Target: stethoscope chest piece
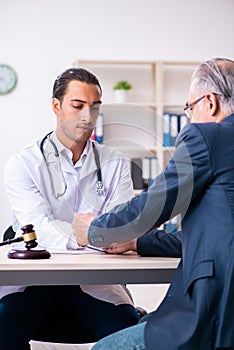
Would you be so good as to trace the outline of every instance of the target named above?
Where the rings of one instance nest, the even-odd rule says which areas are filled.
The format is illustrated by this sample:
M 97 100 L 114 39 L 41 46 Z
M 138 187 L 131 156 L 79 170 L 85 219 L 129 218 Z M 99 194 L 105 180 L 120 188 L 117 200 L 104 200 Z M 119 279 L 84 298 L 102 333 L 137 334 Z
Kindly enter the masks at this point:
M 103 184 L 102 181 L 98 181 L 96 187 L 96 191 L 99 196 L 101 195 L 105 195 L 105 189 Z

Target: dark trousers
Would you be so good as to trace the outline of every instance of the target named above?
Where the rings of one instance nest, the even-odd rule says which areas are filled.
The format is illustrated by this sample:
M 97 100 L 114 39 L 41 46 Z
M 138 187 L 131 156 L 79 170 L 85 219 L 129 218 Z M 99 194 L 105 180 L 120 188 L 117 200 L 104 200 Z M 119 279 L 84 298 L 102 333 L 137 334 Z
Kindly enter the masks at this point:
M 13 293 L 4 297 L 0 301 L 0 350 L 30 350 L 29 341 L 35 339 L 34 336 L 41 327 L 48 327 L 48 334 L 54 324 L 70 322 L 79 333 L 79 327 L 86 328 L 98 339 L 106 336 L 121 329 L 134 325 L 138 322 L 139 317 L 134 307 L 124 304 L 116 306 L 112 304 L 96 299 L 82 291 L 79 286 L 36 286 L 32 287 L 27 287 L 24 292 Z

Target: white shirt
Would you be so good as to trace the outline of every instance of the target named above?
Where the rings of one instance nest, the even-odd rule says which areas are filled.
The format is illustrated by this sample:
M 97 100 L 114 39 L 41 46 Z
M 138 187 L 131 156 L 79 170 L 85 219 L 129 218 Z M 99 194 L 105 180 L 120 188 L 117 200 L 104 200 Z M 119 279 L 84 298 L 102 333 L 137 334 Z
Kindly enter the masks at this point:
M 53 146 L 47 139 L 44 143 L 43 151 L 46 162 L 40 149 L 41 139 L 37 141 L 9 159 L 5 169 L 5 184 L 13 216 L 13 227 L 18 236 L 22 234 L 21 227 L 28 224 L 33 224 L 37 235 L 37 241 L 39 246 L 48 250 L 68 250 L 77 248 L 77 243 L 72 231 L 71 224 L 75 213 L 83 213 L 90 212 L 96 214 L 100 214 L 110 210 L 116 205 L 125 202 L 133 197 L 133 190 L 128 163 L 118 151 L 94 142 L 99 155 L 103 182 L 105 189 L 105 195 L 97 195 L 96 190 L 97 177 L 95 160 L 91 142 L 94 141 L 89 140 L 79 160 L 73 164 L 71 151 L 64 147 L 54 132 L 51 137 L 57 148 L 60 157 L 56 157 Z M 132 299 L 128 290 L 123 285 L 88 285 L 80 287 L 86 292 L 97 298 L 117 304 L 126 303 L 132 304 Z M 0 290 L 0 297 L 13 292 L 25 290 L 23 286 L 2 286 Z M 59 198 L 55 197 L 63 193 Z

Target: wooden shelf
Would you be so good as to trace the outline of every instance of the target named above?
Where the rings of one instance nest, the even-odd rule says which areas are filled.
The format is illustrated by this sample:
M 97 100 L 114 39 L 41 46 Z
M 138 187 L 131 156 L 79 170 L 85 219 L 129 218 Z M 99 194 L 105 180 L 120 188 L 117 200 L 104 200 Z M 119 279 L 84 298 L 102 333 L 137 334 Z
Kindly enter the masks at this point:
M 163 147 L 164 112 L 179 114 L 183 114 L 184 105 L 187 98 L 190 81 L 193 72 L 200 62 L 174 61 L 159 61 L 93 60 L 79 59 L 74 62 L 74 66 L 78 66 L 86 68 L 94 73 L 99 78 L 103 91 L 104 132 L 104 140 L 105 144 L 118 148 L 123 153 L 127 155 L 132 155 L 157 154 L 160 169 L 164 168 L 170 156 L 174 151 L 173 147 Z M 113 87 L 118 80 L 128 80 L 133 87 L 129 92 L 128 103 L 122 104 L 116 103 Z

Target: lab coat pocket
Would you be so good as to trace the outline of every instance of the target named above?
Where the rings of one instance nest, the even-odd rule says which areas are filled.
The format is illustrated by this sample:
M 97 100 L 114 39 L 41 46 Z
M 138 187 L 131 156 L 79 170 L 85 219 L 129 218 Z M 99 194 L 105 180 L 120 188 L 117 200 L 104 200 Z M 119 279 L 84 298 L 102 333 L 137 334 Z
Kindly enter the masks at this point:
M 214 273 L 214 264 L 212 260 L 205 260 L 207 261 L 202 261 L 195 265 L 191 270 L 190 276 L 188 280 L 186 281 L 185 282 L 185 287 L 184 291 L 186 295 L 196 280 L 204 278 L 212 277 Z

